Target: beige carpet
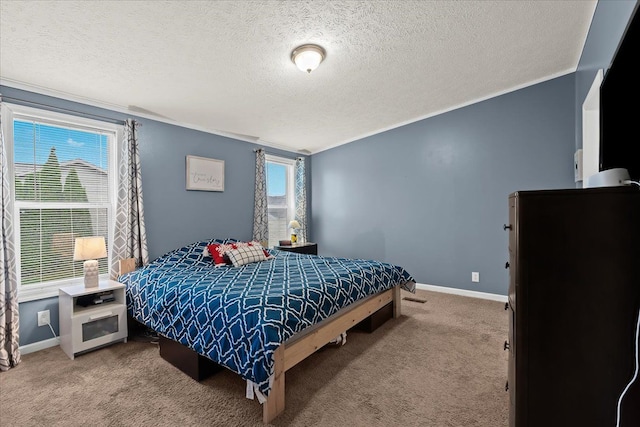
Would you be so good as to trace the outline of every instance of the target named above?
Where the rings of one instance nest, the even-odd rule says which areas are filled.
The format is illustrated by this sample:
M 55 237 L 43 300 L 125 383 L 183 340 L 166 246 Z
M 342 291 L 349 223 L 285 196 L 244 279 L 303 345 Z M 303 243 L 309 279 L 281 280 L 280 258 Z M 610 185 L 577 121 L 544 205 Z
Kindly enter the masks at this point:
M 504 389 L 507 371 L 507 354 L 502 348 L 509 329 L 503 303 L 418 290 L 415 296 L 428 300 L 423 304 L 403 300 L 403 317 L 387 322 L 373 333 L 349 331 L 346 346 L 324 348 L 286 373 L 286 411 L 273 422 L 273 426 L 475 426 L 498 427 L 508 425 L 508 396 Z M 0 426 L 260 426 L 262 410 L 258 403 L 245 398 L 245 381 L 226 369 L 199 384 L 160 358 L 157 345 L 131 340 L 79 356 L 73 362 L 57 347 L 25 355 L 18 367 L 0 374 Z

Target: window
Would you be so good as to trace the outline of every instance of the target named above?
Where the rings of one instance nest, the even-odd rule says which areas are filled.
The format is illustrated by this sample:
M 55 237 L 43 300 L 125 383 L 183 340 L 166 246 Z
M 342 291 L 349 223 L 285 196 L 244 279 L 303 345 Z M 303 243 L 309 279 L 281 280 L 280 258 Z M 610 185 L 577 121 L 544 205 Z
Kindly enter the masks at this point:
M 119 130 L 116 125 L 14 105 L 4 105 L 2 110 L 10 173 L 13 178 L 14 225 L 19 297 L 21 301 L 57 296 L 59 286 L 80 283 L 83 276 L 83 261 L 72 261 L 75 237 L 104 236 L 108 247 L 111 237 L 115 198 L 115 148 Z M 106 258 L 100 262 L 100 274 L 106 277 L 110 263 Z
M 295 162 L 294 160 L 268 155 L 266 155 L 266 163 L 268 211 L 269 243 L 269 248 L 279 244 L 279 240 L 288 240 L 290 237 L 290 231 L 288 227 L 289 222 L 295 217 L 294 176 Z

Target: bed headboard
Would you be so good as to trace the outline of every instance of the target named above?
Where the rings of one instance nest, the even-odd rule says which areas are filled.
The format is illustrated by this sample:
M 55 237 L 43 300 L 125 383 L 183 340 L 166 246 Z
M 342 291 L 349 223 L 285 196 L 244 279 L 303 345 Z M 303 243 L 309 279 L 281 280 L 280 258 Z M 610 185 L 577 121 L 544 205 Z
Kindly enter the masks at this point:
M 119 260 L 118 263 L 119 275 L 125 274 L 134 271 L 136 268 L 136 259 L 134 258 L 126 258 L 128 259 Z

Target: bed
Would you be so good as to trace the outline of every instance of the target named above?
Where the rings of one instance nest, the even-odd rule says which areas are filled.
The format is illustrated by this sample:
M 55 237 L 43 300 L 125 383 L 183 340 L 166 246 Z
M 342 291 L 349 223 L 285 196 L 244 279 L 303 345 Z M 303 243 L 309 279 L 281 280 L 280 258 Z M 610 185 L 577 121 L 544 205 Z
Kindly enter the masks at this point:
M 391 303 L 394 317 L 400 315 L 400 288 L 415 292 L 415 281 L 402 267 L 378 261 L 316 256 L 268 249 L 262 251 L 267 259 L 239 266 L 229 265 L 215 266 L 208 247 L 238 242 L 232 239 L 222 240 L 213 239 L 194 243 L 167 253 L 146 266 L 132 271 L 131 262 L 123 262 L 119 281 L 126 286 L 128 311 L 132 318 L 157 332 L 161 336 L 178 343 L 247 379 L 247 398 L 254 394 L 263 405 L 263 422 L 268 423 L 284 410 L 284 372 L 364 319 Z

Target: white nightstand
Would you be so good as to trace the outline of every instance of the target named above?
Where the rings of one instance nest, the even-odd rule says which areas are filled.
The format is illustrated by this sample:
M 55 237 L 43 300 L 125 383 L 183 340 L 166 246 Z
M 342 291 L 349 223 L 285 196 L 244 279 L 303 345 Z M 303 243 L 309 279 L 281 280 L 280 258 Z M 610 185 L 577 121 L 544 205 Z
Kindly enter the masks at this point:
M 85 288 L 84 284 L 59 288 L 59 305 L 60 347 L 72 360 L 77 354 L 120 341 L 128 341 L 125 288 L 123 284 L 110 280 L 100 281 L 98 288 Z M 93 301 L 102 295 L 107 296 L 112 295 L 115 300 L 94 304 Z M 82 307 L 83 303 L 88 305 Z

